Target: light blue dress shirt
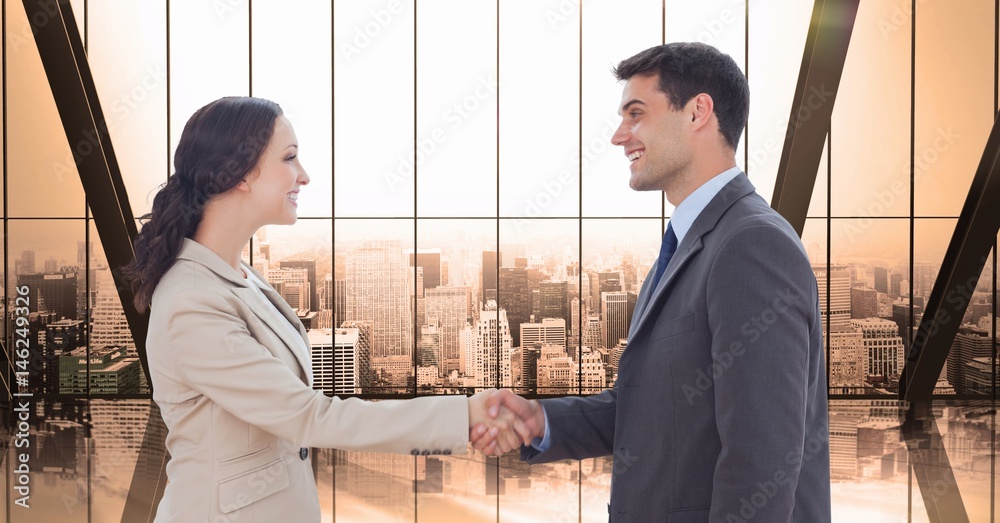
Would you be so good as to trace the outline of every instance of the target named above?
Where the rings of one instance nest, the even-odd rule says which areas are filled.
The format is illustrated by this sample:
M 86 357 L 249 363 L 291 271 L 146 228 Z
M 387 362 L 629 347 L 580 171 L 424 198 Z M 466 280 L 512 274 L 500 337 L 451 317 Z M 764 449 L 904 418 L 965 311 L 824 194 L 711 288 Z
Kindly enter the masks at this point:
M 679 246 L 683 243 L 684 238 L 697 218 L 704 209 L 719 192 L 719 191 L 743 171 L 738 167 L 733 167 L 710 179 L 693 192 L 678 205 L 670 218 Z M 548 419 L 543 407 L 546 430 L 543 438 L 536 438 L 532 443 L 532 447 L 541 452 L 547 450 L 551 444 Z

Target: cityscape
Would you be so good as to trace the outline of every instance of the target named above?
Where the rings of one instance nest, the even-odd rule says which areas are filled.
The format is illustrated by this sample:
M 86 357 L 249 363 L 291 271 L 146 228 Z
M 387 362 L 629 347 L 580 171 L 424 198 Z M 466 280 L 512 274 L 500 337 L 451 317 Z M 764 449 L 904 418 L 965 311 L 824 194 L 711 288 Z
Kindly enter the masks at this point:
M 577 232 L 523 243 L 497 243 L 495 231 L 463 225 L 454 230 L 419 231 L 441 243 L 413 249 L 413 228 L 372 238 L 344 231 L 344 239 L 324 246 L 322 241 L 304 243 L 287 229 L 260 230 L 243 253 L 297 313 L 309 332 L 315 388 L 329 395 L 387 398 L 424 394 L 465 394 L 491 387 L 508 387 L 530 396 L 593 394 L 614 386 L 638 293 L 656 250 L 622 233 L 612 240 L 584 232 L 583 257 Z M 77 242 L 75 260 L 41 257 L 30 248 L 13 253 L 11 285 L 27 288 L 30 301 L 31 386 L 37 398 L 29 437 L 35 481 L 45 485 L 44 493 L 85 507 L 89 488 L 109 520 L 118 518 L 134 474 L 159 474 L 158 463 L 146 462 L 140 452 L 147 427 L 162 439 L 166 430 L 148 399 L 149 389 L 100 245 Z M 326 513 L 351 520 L 407 521 L 419 516 L 438 521 L 493 521 L 499 511 L 512 521 L 536 521 L 541 510 L 553 521 L 602 521 L 614 463 L 610 457 L 528 467 L 513 453 L 496 460 L 475 452 L 456 457 L 413 457 L 325 449 L 316 453 L 316 473 Z M 819 287 L 829 354 L 830 393 L 840 397 L 864 394 L 864 399 L 831 401 L 830 424 L 832 471 L 839 510 L 848 510 L 859 482 L 890 490 L 904 488 L 909 474 L 906 446 L 900 435 L 899 374 L 911 339 L 908 267 L 904 264 L 829 263 L 819 242 L 807 243 Z M 937 394 L 991 395 L 991 276 L 988 269 L 980 280 L 936 389 Z M 990 473 L 989 403 L 937 408 L 936 412 L 957 482 L 969 481 L 968 496 L 989 496 L 988 488 L 978 490 L 971 478 Z M 929 262 L 917 262 L 912 273 L 914 328 L 939 267 Z M 315 232 L 308 222 L 298 234 Z M 660 220 L 636 220 L 657 227 Z

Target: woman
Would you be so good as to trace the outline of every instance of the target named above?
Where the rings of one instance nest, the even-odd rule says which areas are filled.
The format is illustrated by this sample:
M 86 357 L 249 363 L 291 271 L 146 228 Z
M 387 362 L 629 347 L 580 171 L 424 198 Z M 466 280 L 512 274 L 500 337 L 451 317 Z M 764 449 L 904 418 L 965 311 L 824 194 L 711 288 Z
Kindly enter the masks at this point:
M 471 397 L 445 396 L 376 402 L 331 398 L 311 389 L 311 363 L 306 333 L 293 311 L 251 266 L 241 262 L 241 251 L 255 231 L 268 224 L 295 224 L 298 191 L 310 181 L 297 158 L 298 147 L 294 131 L 277 104 L 260 98 L 231 97 L 218 100 L 198 110 L 187 122 L 175 153 L 176 172 L 155 196 L 152 210 L 135 241 L 136 260 L 125 269 L 133 284 L 136 308 L 150 311 L 147 351 L 155 399 L 168 429 L 166 445 L 171 457 L 167 467 L 168 483 L 157 512 L 156 522 L 276 521 L 305 522 L 321 519 L 308 447 L 415 454 L 453 454 L 466 452 L 470 426 L 485 420 L 486 391 Z M 516 438 L 504 430 L 509 417 L 491 430 Z

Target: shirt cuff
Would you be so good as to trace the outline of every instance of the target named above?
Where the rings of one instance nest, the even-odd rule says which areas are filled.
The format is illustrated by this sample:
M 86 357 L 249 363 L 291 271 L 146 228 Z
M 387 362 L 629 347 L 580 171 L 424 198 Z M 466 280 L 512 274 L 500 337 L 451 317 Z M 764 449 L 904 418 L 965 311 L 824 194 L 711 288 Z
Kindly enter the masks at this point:
M 547 451 L 551 444 L 551 430 L 549 429 L 549 425 L 547 415 L 543 406 L 539 402 L 540 408 L 542 408 L 545 424 L 545 433 L 543 438 L 536 438 L 531 442 L 531 446 L 537 451 L 542 452 Z

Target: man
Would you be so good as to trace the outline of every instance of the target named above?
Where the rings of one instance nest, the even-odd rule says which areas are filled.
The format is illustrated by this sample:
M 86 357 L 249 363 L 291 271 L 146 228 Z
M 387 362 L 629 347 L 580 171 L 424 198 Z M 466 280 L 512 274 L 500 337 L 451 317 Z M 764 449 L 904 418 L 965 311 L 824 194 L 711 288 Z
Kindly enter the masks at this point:
M 621 358 L 615 388 L 593 396 L 529 401 L 503 390 L 489 400 L 493 409 L 506 405 L 520 417 L 515 426 L 524 444 L 521 457 L 531 463 L 612 455 L 614 462 L 609 509 L 611 522 L 671 521 L 696 522 L 821 522 L 830 520 L 827 394 L 817 285 L 810 263 L 793 228 L 767 205 L 735 163 L 735 152 L 748 116 L 749 94 L 746 78 L 732 59 L 711 46 L 697 43 L 674 43 L 651 48 L 621 62 L 613 72 L 625 84 L 620 109 L 623 120 L 612 139 L 629 158 L 633 190 L 662 190 L 676 208 L 664 237 L 660 258 L 645 280 L 637 302 L 626 349 Z M 476 428 L 473 445 L 488 452 L 510 450 L 502 443 L 492 441 L 497 432 Z

